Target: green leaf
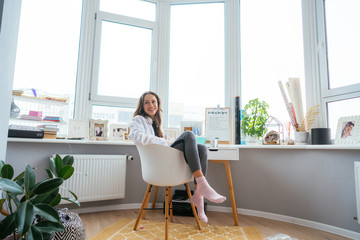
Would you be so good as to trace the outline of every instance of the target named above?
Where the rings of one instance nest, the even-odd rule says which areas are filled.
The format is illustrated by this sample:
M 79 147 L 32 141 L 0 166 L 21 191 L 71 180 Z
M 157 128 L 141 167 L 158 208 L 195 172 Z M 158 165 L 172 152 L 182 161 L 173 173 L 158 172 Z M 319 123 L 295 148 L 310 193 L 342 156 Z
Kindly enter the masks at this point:
M 16 217 L 15 213 L 12 213 L 0 222 L 0 239 L 2 239 L 14 232 L 16 228 Z
M 74 162 L 74 157 L 70 155 L 66 155 L 63 159 L 63 163 L 64 165 L 68 165 L 72 166 Z
M 41 232 L 43 239 L 44 240 L 52 240 L 53 236 L 53 234 L 52 233 L 42 232 Z
M 5 164 L 6 163 L 2 160 L 0 160 L 0 171 L 1 173 L 1 169 Z M 1 176 L 0 175 L 0 177 L 1 177 Z
M 64 179 L 65 180 L 69 178 L 73 175 L 74 169 L 74 167 L 67 165 L 68 166 L 64 166 L 59 172 L 58 178 L 59 177 L 60 177 Z
M 63 167 L 63 161 L 61 157 L 59 156 L 61 155 L 56 154 L 55 160 L 55 164 L 57 173 L 59 173 L 59 172 Z
M 36 204 L 34 207 L 35 212 L 39 214 L 42 217 L 48 220 L 49 221 L 54 222 L 58 222 L 59 220 L 59 216 L 57 211 L 52 207 L 46 204 Z
M 45 170 L 46 172 L 49 177 L 49 178 L 53 178 L 54 176 L 52 172 L 50 171 L 52 170 L 46 169 Z
M 27 193 L 32 189 L 35 184 L 35 174 L 31 166 L 29 165 L 26 166 L 24 181 L 25 186 L 25 190 Z
M 49 204 L 56 198 L 59 191 L 59 188 L 56 188 L 55 190 L 46 194 L 38 195 L 36 196 L 32 202 L 33 204 L 37 204 L 42 203 Z
M 46 233 L 57 232 L 64 231 L 64 227 L 61 223 L 57 223 L 48 221 L 42 221 L 35 225 L 41 232 L 48 232 Z
M 73 192 L 69 190 L 68 190 L 74 197 L 77 201 L 78 199 L 77 195 Z
M 18 231 L 21 235 L 25 235 L 28 231 L 33 221 L 34 215 L 34 208 L 32 204 L 28 202 L 23 202 L 18 208 L 16 214 L 17 229 Z
M 43 194 L 54 191 L 57 188 L 62 184 L 64 180 L 61 178 L 54 178 L 52 179 L 44 179 L 44 180 L 40 182 L 35 186 L 34 187 L 33 192 L 34 190 L 34 194 Z
M 11 179 L 14 175 L 14 171 L 13 167 L 10 164 L 6 164 L 2 166 L 1 171 L 1 177 L 4 178 Z
M 54 207 L 58 205 L 61 201 L 61 195 L 58 193 L 54 199 L 48 204 L 53 207 Z
M 49 163 L 50 169 L 55 176 L 57 176 L 57 173 L 55 163 L 55 159 L 54 158 L 50 158 L 49 161 Z
M 80 206 L 80 204 L 77 200 L 66 197 L 64 197 L 61 199 L 68 201 L 77 205 L 78 206 Z
M 43 240 L 43 238 L 42 234 L 39 229 L 35 226 L 32 225 L 26 237 L 26 240 Z
M 23 191 L 23 188 L 16 183 L 8 179 L 0 179 L 0 188 L 4 189 L 6 191 L 17 195 L 25 193 Z

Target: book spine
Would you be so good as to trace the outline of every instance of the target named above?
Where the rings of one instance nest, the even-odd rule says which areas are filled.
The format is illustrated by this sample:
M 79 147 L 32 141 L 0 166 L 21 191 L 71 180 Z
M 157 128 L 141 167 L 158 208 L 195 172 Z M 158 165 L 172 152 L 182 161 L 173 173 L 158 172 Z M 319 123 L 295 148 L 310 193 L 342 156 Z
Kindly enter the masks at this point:
M 241 134 L 240 129 L 240 101 L 239 96 L 236 96 L 235 99 L 235 144 L 240 144 L 240 138 Z

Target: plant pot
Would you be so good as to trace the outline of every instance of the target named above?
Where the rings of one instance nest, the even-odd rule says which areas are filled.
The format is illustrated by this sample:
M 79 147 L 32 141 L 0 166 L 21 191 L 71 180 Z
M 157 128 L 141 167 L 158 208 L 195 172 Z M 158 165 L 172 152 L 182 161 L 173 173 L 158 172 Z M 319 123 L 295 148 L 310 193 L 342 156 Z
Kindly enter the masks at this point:
M 304 145 L 308 144 L 309 136 L 309 132 L 301 132 L 295 131 L 295 145 Z
M 258 140 L 258 136 L 254 135 L 255 136 L 246 136 L 246 142 L 248 145 L 252 145 L 256 144 Z

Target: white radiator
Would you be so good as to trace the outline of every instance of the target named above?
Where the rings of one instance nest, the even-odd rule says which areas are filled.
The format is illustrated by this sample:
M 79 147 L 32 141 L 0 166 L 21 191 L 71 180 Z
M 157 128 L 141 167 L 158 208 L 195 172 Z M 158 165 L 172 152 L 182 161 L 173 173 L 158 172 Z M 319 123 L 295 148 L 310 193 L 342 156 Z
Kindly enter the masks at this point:
M 60 194 L 64 197 L 73 197 L 66 189 L 70 190 L 76 194 L 79 202 L 84 202 L 124 198 L 125 196 L 126 168 L 126 163 L 127 155 L 92 155 L 62 154 L 59 156 L 63 157 L 67 155 L 72 155 L 74 158 L 74 162 L 73 166 L 75 169 L 74 174 L 68 179 L 64 181 L 63 186 L 65 189 L 60 188 Z M 66 200 L 61 203 L 68 203 Z
M 356 195 L 357 213 L 358 224 L 359 223 L 360 225 L 360 163 L 359 161 L 355 161 L 354 163 L 355 175 L 355 179 Z

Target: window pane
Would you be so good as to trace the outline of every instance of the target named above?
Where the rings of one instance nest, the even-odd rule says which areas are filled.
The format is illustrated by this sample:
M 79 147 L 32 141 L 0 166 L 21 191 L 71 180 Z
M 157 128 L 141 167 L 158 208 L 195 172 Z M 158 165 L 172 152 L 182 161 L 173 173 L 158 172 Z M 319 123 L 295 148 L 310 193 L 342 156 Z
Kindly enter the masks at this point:
M 73 101 L 75 92 L 77 68 L 79 40 L 82 9 L 82 0 L 33 0 L 31 1 L 23 1 L 21 12 L 14 80 L 13 89 L 26 89 L 25 94 L 34 96 L 32 88 L 36 90 L 37 96 L 42 97 L 69 98 L 70 111 L 65 113 L 72 117 L 73 111 Z M 60 116 L 65 120 L 69 116 Z
M 135 111 L 135 109 L 133 108 L 127 108 L 115 107 L 107 106 L 93 105 L 92 112 L 92 118 L 95 119 L 99 119 L 108 120 L 110 124 L 111 123 L 128 123 L 130 122 Z
M 103 21 L 102 26 L 100 54 L 99 76 L 98 87 L 98 94 L 101 95 L 136 98 L 146 91 L 150 89 L 151 57 L 152 30 L 143 28 L 137 27 L 111 22 Z
M 360 9 L 360 0 L 331 0 L 333 1 L 325 0 L 325 7 L 327 43 L 329 75 L 329 82 L 330 88 L 335 88 L 353 84 L 360 83 L 360 72 L 359 68 L 360 64 L 360 48 L 359 44 L 360 40 L 360 29 L 359 27 L 360 17 L 359 13 Z
M 331 102 L 327 104 L 328 110 L 328 116 L 329 126 L 331 129 L 331 135 L 333 139 L 334 137 L 335 139 L 338 121 L 339 117 L 351 116 L 360 115 L 360 108 L 355 106 L 360 106 L 360 98 L 352 98 L 354 99 L 342 100 L 344 101 Z
M 288 116 L 278 84 L 278 81 L 287 82 L 289 78 L 295 77 L 300 78 L 302 92 L 303 106 L 306 106 L 305 99 L 303 42 L 302 27 L 302 11 L 301 0 L 240 0 L 241 46 L 241 85 L 242 89 L 241 94 L 243 107 L 252 99 L 258 98 L 263 101 L 266 101 L 270 106 L 269 113 L 277 118 L 282 122 L 290 120 Z
M 170 40 L 169 98 L 169 127 L 180 127 L 181 120 L 204 121 L 205 111 L 205 107 L 215 107 L 219 104 L 224 107 L 224 3 L 211 3 L 207 4 L 171 5 Z
M 155 21 L 156 17 L 156 4 L 150 2 L 138 0 L 101 0 L 100 3 L 100 10 L 105 12 L 109 12 L 122 15 L 138 18 L 153 21 Z

